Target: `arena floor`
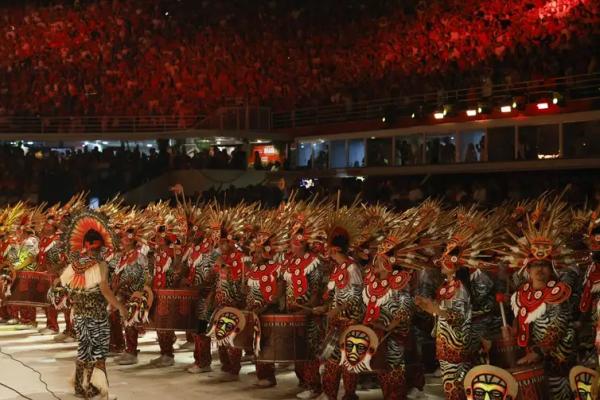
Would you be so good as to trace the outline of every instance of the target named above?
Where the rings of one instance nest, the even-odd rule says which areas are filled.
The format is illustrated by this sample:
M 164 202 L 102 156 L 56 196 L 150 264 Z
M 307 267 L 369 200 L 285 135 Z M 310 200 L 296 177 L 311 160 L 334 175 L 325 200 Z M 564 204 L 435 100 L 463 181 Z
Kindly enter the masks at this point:
M 280 370 L 277 375 L 278 387 L 264 390 L 254 388 L 253 384 L 257 378 L 253 375 L 254 367 L 249 363 L 244 364 L 238 382 L 228 383 L 216 383 L 214 377 L 217 373 L 194 375 L 185 372 L 184 368 L 193 362 L 192 352 L 187 350 L 176 350 L 174 366 L 166 368 L 154 368 L 148 366 L 149 360 L 159 355 L 159 348 L 154 332 L 149 332 L 139 341 L 140 355 L 138 364 L 133 366 L 117 366 L 110 358 L 107 364 L 111 393 L 121 400 L 148 399 L 210 399 L 211 394 L 217 396 L 220 400 L 265 399 L 295 399 L 295 395 L 298 391 L 296 378 L 292 369 Z M 31 329 L 25 330 L 18 326 L 0 325 L 0 346 L 3 353 L 7 353 L 40 372 L 50 388 L 60 399 L 69 400 L 76 399 L 69 385 L 69 379 L 73 371 L 76 343 L 58 344 L 53 341 L 51 336 L 43 336 Z M 33 400 L 50 400 L 54 398 L 39 380 L 37 374 L 12 360 L 4 354 L 0 354 L 0 383 L 10 386 Z M 360 400 L 381 399 L 381 392 L 377 390 L 359 391 Z M 0 386 L 0 400 L 23 399 L 19 395 L 8 389 Z M 426 393 L 439 392 L 439 385 L 431 382 L 426 389 Z M 421 399 L 442 399 L 438 394 L 424 394 Z M 44 314 L 37 314 L 40 325 L 45 327 Z M 177 346 L 185 342 L 184 335 L 180 335 Z M 218 364 L 213 369 L 218 372 Z

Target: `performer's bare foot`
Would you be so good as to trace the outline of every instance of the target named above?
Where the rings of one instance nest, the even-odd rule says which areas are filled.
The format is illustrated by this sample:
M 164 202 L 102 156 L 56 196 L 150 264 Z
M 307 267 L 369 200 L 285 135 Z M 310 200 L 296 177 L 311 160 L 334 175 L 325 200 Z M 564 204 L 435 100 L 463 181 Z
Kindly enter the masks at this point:
M 306 400 L 310 399 L 314 399 L 318 397 L 322 393 L 318 393 L 311 390 L 307 390 L 302 392 L 301 392 L 296 395 L 296 398 Z
M 161 356 L 150 361 L 150 364 L 159 367 L 168 367 L 173 365 L 174 363 L 174 358 L 165 355 L 161 355 Z
M 266 379 L 262 379 L 255 383 L 255 386 L 262 389 L 269 388 L 276 386 L 276 382 Z
M 239 375 L 226 372 L 222 372 L 217 378 L 217 381 L 222 382 L 231 382 L 239 380 Z
M 194 364 L 189 367 L 185 369 L 188 373 L 195 374 L 205 373 L 212 372 L 212 368 L 209 366 L 201 367 L 196 364 Z
M 42 335 L 57 335 L 58 333 L 58 332 L 48 328 L 49 327 L 46 327 L 41 329 L 40 328 L 39 333 Z
M 123 354 L 115 359 L 115 362 L 119 365 L 133 365 L 138 363 L 138 359 L 136 355 L 129 353 L 123 353 Z

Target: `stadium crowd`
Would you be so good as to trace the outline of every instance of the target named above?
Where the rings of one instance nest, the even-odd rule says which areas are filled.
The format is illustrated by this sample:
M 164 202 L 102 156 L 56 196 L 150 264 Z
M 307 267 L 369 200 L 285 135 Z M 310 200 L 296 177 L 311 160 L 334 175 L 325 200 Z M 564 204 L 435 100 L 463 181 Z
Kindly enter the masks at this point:
M 243 151 L 239 150 L 240 156 L 223 156 L 215 149 L 191 156 L 160 142 L 157 149 L 152 149 L 146 153 L 137 148 L 106 148 L 101 151 L 96 148 L 67 152 L 63 154 L 32 149 L 26 155 L 20 147 L 4 145 L 0 150 L 0 205 L 25 200 L 32 203 L 65 201 L 74 193 L 87 190 L 91 197 L 97 197 L 102 201 L 110 198 L 118 193 L 124 193 L 167 171 L 196 168 L 241 169 L 258 167 L 253 164 L 248 165 Z M 350 204 L 359 193 L 365 201 L 374 203 L 379 202 L 401 209 L 417 204 L 428 196 L 443 197 L 448 204 L 468 204 L 475 202 L 492 206 L 507 200 L 516 200 L 537 196 L 546 190 L 563 187 L 570 183 L 571 189 L 566 197 L 572 204 L 582 204 L 586 201 L 600 202 L 600 183 L 594 171 L 584 171 L 575 175 L 566 171 L 540 172 L 524 172 L 516 175 L 499 173 L 470 175 L 466 174 L 457 175 L 376 177 L 338 179 L 334 178 L 311 179 L 309 184 L 305 181 L 288 181 L 283 184 L 256 185 L 242 188 L 218 184 L 203 193 L 193 194 L 205 200 L 216 198 L 231 204 L 243 201 L 258 201 L 275 206 L 294 189 L 300 190 L 302 196 L 318 193 L 322 195 L 334 195 L 340 190 L 342 202 Z M 237 166 L 242 155 L 246 164 Z
M 599 4 L 590 0 L 517 0 L 509 2 L 500 0 L 388 1 L 368 2 L 364 0 L 291 2 L 230 0 L 217 2 L 139 0 L 23 1 L 6 1 L 0 12 L 0 116 L 190 115 L 213 110 L 220 105 L 232 103 L 261 104 L 284 110 L 300 106 L 337 103 L 349 106 L 358 100 L 436 91 L 443 97 L 446 90 L 477 86 L 485 96 L 495 84 L 598 71 Z

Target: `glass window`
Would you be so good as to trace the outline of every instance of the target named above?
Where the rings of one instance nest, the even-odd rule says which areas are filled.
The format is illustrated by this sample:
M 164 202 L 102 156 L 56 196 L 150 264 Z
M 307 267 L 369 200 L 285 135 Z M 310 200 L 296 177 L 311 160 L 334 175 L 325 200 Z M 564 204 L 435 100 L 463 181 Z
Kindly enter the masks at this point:
M 412 165 L 422 164 L 422 135 L 415 134 L 417 135 L 403 136 L 396 137 L 395 142 L 395 163 L 397 166 Z
M 331 163 L 331 168 L 344 168 L 347 166 L 346 157 L 346 141 L 344 140 L 331 141 L 331 157 L 330 155 Z
M 390 166 L 392 161 L 391 159 L 392 155 L 392 138 L 371 138 L 367 140 L 367 160 L 368 166 Z
M 515 147 L 514 138 L 515 129 L 514 125 L 509 127 L 488 128 L 488 140 L 487 144 L 488 148 L 488 161 L 505 161 L 514 160 L 514 145 Z M 485 149 L 481 149 L 481 153 L 485 154 Z
M 298 144 L 297 153 L 297 161 L 298 159 L 297 166 L 299 168 L 312 168 L 312 142 L 302 142 Z
M 329 169 L 329 142 L 323 141 L 319 141 L 312 143 L 313 151 L 313 157 L 314 161 L 313 168 L 320 169 Z
M 600 121 L 585 121 L 587 122 L 567 123 L 563 124 L 563 138 L 564 156 L 571 158 L 582 158 L 596 156 L 600 155 Z
M 474 131 L 470 131 L 460 132 L 460 149 L 459 158 L 460 162 L 470 163 L 483 161 L 482 154 L 481 153 L 485 146 L 485 130 L 478 130 Z
M 518 160 L 533 160 L 551 158 L 557 158 L 559 154 L 559 137 L 558 133 L 559 129 L 558 125 L 544 125 L 540 126 L 523 126 L 519 127 L 519 137 Z
M 425 144 L 426 148 L 425 161 L 426 164 L 445 164 L 454 163 L 456 160 L 456 146 L 454 134 L 446 134 L 448 135 L 432 136 L 425 136 Z
M 364 167 L 365 159 L 365 144 L 363 139 L 354 139 L 348 141 L 348 166 L 356 168 L 359 167 Z

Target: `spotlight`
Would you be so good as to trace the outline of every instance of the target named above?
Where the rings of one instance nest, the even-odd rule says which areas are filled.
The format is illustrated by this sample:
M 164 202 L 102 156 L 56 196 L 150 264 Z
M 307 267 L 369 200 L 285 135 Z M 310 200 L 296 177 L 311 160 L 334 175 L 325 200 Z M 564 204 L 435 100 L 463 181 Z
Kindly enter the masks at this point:
M 480 114 L 489 114 L 492 108 L 489 103 L 485 102 L 481 102 L 477 104 L 477 113 Z
M 557 92 L 553 92 L 552 103 L 552 104 L 561 106 L 564 105 L 564 98 L 561 93 Z
M 438 111 L 433 114 L 435 119 L 440 120 L 444 118 L 445 114 L 443 111 Z
M 549 104 L 546 102 L 538 102 L 536 106 L 538 110 L 545 110 L 549 108 Z
M 382 123 L 383 121 L 385 124 L 386 120 L 386 117 L 382 117 L 381 121 L 382 119 Z
M 414 111 L 411 115 L 411 118 L 414 119 L 416 118 L 416 114 Z
M 525 110 L 527 101 L 526 100 L 523 96 L 517 96 L 512 98 L 512 109 L 515 109 L 521 111 Z
M 503 105 L 505 106 L 501 106 L 500 111 L 503 113 L 510 113 L 512 111 L 512 107 L 509 105 Z
M 473 109 L 470 109 L 466 110 L 466 115 L 470 117 L 473 117 L 477 115 L 477 110 Z

